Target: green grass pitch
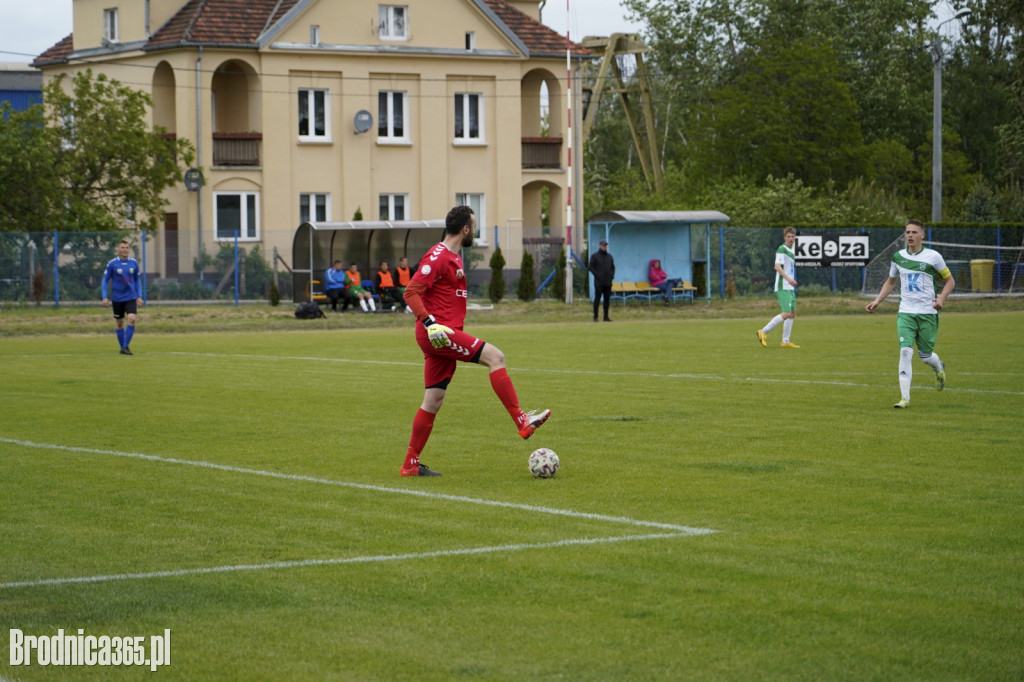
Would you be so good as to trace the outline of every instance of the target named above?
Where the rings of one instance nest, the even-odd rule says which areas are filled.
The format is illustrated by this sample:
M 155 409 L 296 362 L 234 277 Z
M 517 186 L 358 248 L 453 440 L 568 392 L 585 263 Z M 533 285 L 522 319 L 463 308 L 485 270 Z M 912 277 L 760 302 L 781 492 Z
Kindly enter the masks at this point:
M 160 680 L 764 680 L 1021 679 L 1024 675 L 1024 318 L 1018 313 L 944 314 L 937 350 L 948 365 L 948 389 L 937 392 L 931 371 L 915 357 L 912 407 L 897 411 L 895 317 L 889 314 L 798 317 L 793 336 L 801 350 L 780 350 L 778 328 L 763 349 L 753 335 L 762 319 L 654 320 L 467 326 L 467 330 L 502 348 L 524 408 L 551 408 L 553 417 L 530 441 L 521 441 L 480 367 L 461 364 L 422 460 L 444 477 L 408 479 L 397 476 L 422 390 L 421 357 L 408 328 L 259 333 L 154 333 L 141 322 L 131 358 L 117 355 L 114 335 L 11 337 L 0 342 L 0 635 L 15 627 L 32 636 L 70 632 L 147 637 L 172 630 L 172 658 Z M 148 668 L 11 666 L 4 645 L 0 679 L 156 679 Z M 526 470 L 528 454 L 538 446 L 556 450 L 563 466 L 554 480 L 534 480 Z

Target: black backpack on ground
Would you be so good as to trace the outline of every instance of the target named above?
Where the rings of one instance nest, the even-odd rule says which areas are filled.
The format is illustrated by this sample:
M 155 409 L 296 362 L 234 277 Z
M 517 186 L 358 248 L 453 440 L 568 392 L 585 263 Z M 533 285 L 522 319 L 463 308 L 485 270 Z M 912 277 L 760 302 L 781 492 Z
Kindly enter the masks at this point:
M 302 303 L 297 306 L 294 314 L 297 319 L 314 319 L 326 317 L 324 313 L 315 301 Z

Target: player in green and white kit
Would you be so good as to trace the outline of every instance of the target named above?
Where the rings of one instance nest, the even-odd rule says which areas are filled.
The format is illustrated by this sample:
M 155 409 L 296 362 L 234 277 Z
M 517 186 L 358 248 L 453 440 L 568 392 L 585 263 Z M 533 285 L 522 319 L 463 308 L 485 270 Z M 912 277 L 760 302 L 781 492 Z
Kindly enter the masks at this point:
M 940 254 L 923 246 L 924 232 L 922 222 L 910 219 L 905 226 L 906 248 L 893 254 L 889 277 L 874 300 L 865 306 L 871 314 L 899 282 L 901 287 L 901 297 L 897 326 L 900 346 L 899 377 L 901 399 L 894 408 L 909 408 L 913 350 L 916 343 L 920 359 L 934 370 L 938 391 L 945 387 L 945 365 L 933 351 L 939 327 L 938 313 L 955 286 L 955 281 Z M 935 287 L 937 276 L 945 280 L 941 292 L 936 296 Z
M 779 246 L 776 252 L 774 269 L 776 273 L 775 279 L 774 290 L 780 305 L 781 313 L 777 315 L 762 328 L 755 332 L 758 340 L 762 346 L 767 347 L 767 335 L 778 323 L 783 323 L 783 329 L 782 348 L 800 348 L 789 341 L 795 316 L 796 287 L 797 283 L 795 279 L 795 256 L 793 249 L 796 237 L 795 229 L 789 226 L 783 230 L 784 244 Z

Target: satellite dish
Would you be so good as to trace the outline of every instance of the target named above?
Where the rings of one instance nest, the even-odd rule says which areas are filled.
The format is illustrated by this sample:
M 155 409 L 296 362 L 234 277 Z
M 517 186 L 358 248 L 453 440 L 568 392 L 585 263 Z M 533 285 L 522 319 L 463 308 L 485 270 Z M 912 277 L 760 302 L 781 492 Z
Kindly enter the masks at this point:
M 189 168 L 184 175 L 184 182 L 185 186 L 188 191 L 197 191 L 204 185 L 204 178 L 202 172 L 197 168 Z
M 366 110 L 359 110 L 354 117 L 354 125 L 357 134 L 367 132 L 372 128 L 373 122 L 373 118 L 370 112 Z

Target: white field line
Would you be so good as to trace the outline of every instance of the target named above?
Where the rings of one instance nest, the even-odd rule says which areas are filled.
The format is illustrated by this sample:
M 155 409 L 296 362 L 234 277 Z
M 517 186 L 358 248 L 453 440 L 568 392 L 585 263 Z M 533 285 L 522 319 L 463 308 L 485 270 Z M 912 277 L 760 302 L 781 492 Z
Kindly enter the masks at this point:
M 571 546 L 592 545 L 693 536 L 694 533 L 672 532 L 641 535 L 631 535 L 595 538 L 581 538 L 539 543 L 524 543 L 412 553 L 360 556 L 355 557 L 285 561 L 257 564 L 245 564 L 200 568 L 62 578 L 56 578 L 0 583 L 0 589 L 48 586 L 130 580 L 138 580 L 248 571 L 255 571 L 385 562 L 521 551 L 535 549 L 547 549 Z
M 163 463 L 183 465 L 279 479 L 334 486 L 377 492 L 420 497 L 431 499 L 474 504 L 571 517 L 588 520 L 624 524 L 639 527 L 654 528 L 687 534 L 704 534 L 715 532 L 710 529 L 689 527 L 680 525 L 641 520 L 523 504 L 410 489 L 396 488 L 313 477 L 218 464 L 204 461 L 173 458 L 137 453 L 40 443 L 0 437 L 0 442 L 25 447 L 54 450 L 66 452 L 104 455 L 144 460 Z
M 148 454 L 50 444 L 0 437 L 0 442 L 16 446 L 54 450 L 62 452 L 93 454 L 136 459 L 167 464 L 175 464 L 270 478 L 310 483 L 454 502 L 473 504 L 570 517 L 592 521 L 625 524 L 635 527 L 660 529 L 668 532 L 646 535 L 634 535 L 589 539 L 571 539 L 547 543 L 502 545 L 482 548 L 471 548 L 409 554 L 312 560 L 164 571 L 148 573 L 50 579 L 0 583 L 0 589 L 7 588 L 131 579 L 170 577 L 181 575 L 341 564 L 389 561 L 531 549 L 702 535 L 717 532 L 712 529 L 693 527 L 561 509 L 418 490 L 387 487 L 217 464 L 210 462 L 156 456 Z

